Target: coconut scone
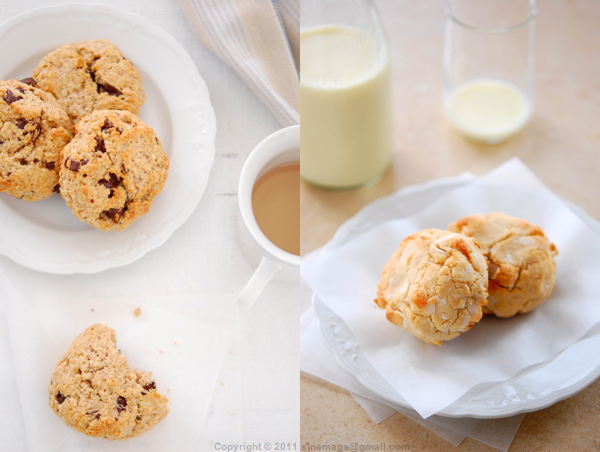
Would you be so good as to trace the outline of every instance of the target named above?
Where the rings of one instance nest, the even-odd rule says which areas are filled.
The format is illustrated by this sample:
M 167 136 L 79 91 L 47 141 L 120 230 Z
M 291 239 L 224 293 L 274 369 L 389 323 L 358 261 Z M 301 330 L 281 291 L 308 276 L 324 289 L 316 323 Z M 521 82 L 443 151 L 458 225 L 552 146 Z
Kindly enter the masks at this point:
M 36 87 L 37 83 L 32 77 L 20 81 L 16 80 L 0 81 L 0 190 L 25 201 L 38 201 L 48 198 L 58 191 L 59 170 L 61 151 L 72 138 L 72 124 L 67 114 L 52 95 Z
M 150 372 L 141 372 L 129 368 L 126 357 L 117 349 L 115 331 L 103 324 L 96 324 L 89 327 L 75 339 L 64 356 L 60 359 L 53 373 L 49 387 L 49 404 L 56 414 L 69 426 L 90 436 L 104 438 L 110 440 L 121 440 L 135 437 L 150 429 L 167 416 L 169 410 L 167 406 L 168 399 L 157 392 L 155 382 Z
M 98 110 L 80 120 L 76 127 L 76 133 L 72 141 L 63 149 L 60 173 L 60 193 L 75 216 L 82 221 L 102 230 L 123 230 L 149 211 L 155 196 L 159 194 L 163 187 L 167 178 L 169 162 L 160 141 L 153 130 L 136 116 L 128 111 Z
M 126 59 L 118 48 L 108 40 L 100 39 L 98 40 L 67 44 L 46 55 L 34 70 L 34 76 L 41 88 L 55 96 L 75 123 L 94 110 L 128 110 L 137 115 L 141 106 L 145 101 L 145 95 L 140 74 L 130 61 Z
M 470 328 L 482 318 L 482 308 L 487 302 L 487 285 L 488 275 L 486 261 L 475 240 L 461 234 L 435 229 L 427 229 L 411 235 L 403 240 L 384 268 L 375 301 L 379 307 L 386 310 L 386 318 L 391 322 L 401 327 L 417 337 L 431 344 L 441 345 L 443 341 L 453 339 Z
M 479 214 L 464 217 L 451 224 L 448 229 L 476 239 L 479 243 L 489 265 L 489 301 L 483 313 L 492 313 L 499 317 L 505 318 L 532 311 L 548 298 L 554 288 L 556 267 L 554 259 L 558 252 L 555 246 L 545 235 L 542 228 L 525 220 L 497 212 L 483 215 Z

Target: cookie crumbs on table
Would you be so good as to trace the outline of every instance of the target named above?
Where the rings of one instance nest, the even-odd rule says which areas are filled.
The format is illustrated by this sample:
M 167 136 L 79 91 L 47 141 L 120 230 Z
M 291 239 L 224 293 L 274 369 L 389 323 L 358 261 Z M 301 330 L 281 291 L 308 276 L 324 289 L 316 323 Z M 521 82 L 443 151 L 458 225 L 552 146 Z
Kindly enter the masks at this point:
M 136 317 L 139 317 L 140 316 L 142 312 L 140 308 L 138 308 L 140 307 L 136 308 L 133 312 Z

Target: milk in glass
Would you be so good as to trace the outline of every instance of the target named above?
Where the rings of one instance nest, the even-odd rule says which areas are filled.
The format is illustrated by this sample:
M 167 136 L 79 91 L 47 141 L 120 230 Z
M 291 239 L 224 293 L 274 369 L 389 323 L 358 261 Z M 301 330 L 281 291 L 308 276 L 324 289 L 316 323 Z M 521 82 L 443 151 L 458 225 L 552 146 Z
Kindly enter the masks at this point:
M 307 182 L 329 188 L 346 188 L 360 186 L 380 176 L 389 164 L 393 147 L 392 138 L 391 66 L 387 46 L 382 34 L 369 33 L 347 26 L 329 25 L 301 31 L 301 176 Z
M 496 143 L 506 140 L 522 129 L 527 123 L 531 116 L 531 109 L 526 97 L 517 87 L 507 82 L 491 79 L 481 79 L 470 81 L 458 86 L 446 100 L 446 108 L 449 118 L 456 128 L 467 137 L 476 141 L 490 143 Z

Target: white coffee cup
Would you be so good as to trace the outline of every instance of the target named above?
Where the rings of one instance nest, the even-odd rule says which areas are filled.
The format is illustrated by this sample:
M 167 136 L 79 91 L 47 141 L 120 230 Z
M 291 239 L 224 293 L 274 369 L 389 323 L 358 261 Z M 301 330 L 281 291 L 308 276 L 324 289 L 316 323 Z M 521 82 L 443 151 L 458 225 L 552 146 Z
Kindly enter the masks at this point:
M 299 284 L 300 256 L 289 253 L 276 246 L 267 238 L 258 225 L 254 216 L 252 206 L 252 193 L 256 180 L 273 167 L 290 162 L 300 162 L 300 126 L 296 125 L 282 129 L 272 134 L 259 143 L 248 157 L 244 165 L 240 176 L 238 188 L 238 202 L 240 217 L 238 224 L 238 237 L 244 254 L 251 264 L 257 265 L 257 269 L 238 297 L 238 303 L 247 308 L 251 306 L 267 284 L 273 279 L 281 282 L 295 284 Z

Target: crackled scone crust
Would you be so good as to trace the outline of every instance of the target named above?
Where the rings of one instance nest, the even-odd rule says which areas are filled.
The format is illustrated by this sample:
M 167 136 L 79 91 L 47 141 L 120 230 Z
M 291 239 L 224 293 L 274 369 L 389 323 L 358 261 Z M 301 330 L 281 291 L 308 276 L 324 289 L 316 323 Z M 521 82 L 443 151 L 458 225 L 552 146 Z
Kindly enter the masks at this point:
M 55 96 L 75 123 L 82 117 L 96 110 L 127 110 L 137 114 L 141 106 L 145 101 L 145 95 L 140 74 L 137 70 L 123 55 L 118 48 L 107 40 L 100 39 L 93 41 L 87 41 L 65 45 L 45 56 L 34 70 L 34 77 L 42 88 Z
M 72 137 L 72 125 L 68 116 L 53 96 L 36 87 L 36 81 L 30 78 L 23 81 L 12 80 L 0 81 L 0 191 L 4 191 L 13 196 L 28 201 L 38 201 L 48 198 L 57 190 L 61 151 Z
M 167 406 L 168 399 L 157 392 L 155 383 L 150 372 L 139 372 L 129 368 L 125 356 L 117 349 L 115 331 L 101 323 L 89 327 L 74 340 L 66 353 L 57 364 L 49 386 L 49 404 L 58 416 L 69 426 L 90 436 L 105 438 L 111 440 L 121 440 L 135 437 L 150 429 L 167 416 L 169 410 Z
M 554 257 L 557 253 L 556 247 L 548 239 L 541 228 L 524 220 L 496 212 L 483 215 L 473 215 L 462 218 L 450 225 L 448 229 L 474 238 L 478 241 L 489 265 L 489 302 L 483 313 L 492 313 L 499 317 L 511 317 L 515 315 L 530 312 L 541 304 L 551 293 L 554 287 L 556 266 Z
M 85 117 L 77 124 L 75 137 L 63 151 L 60 173 L 60 193 L 76 217 L 92 226 L 102 230 L 122 230 L 131 225 L 135 220 L 149 211 L 154 198 L 162 189 L 166 180 L 169 162 L 158 138 L 153 130 L 133 114 L 126 111 L 98 110 Z
M 434 229 L 427 229 L 411 235 L 403 240 L 384 268 L 375 301 L 380 308 L 386 309 L 386 319 L 431 344 L 441 345 L 442 341 L 452 339 L 471 328 L 482 316 L 482 307 L 486 304 L 488 275 L 486 262 L 476 242 L 472 239 L 456 233 Z

